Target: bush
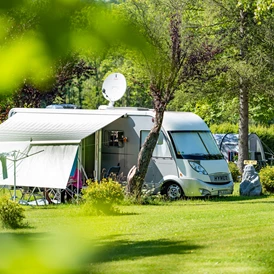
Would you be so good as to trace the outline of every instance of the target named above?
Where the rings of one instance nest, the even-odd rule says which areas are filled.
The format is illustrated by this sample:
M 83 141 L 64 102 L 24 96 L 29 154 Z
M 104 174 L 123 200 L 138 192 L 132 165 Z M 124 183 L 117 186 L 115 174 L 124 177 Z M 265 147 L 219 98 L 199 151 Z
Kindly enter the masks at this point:
M 25 218 L 24 211 L 25 211 L 23 207 L 21 206 L 16 202 L 11 200 L 8 197 L 4 196 L 0 198 L 0 216 L 3 228 L 10 228 L 14 229 L 19 228 L 25 226 L 23 222 L 24 218 Z
M 153 194 L 152 191 L 143 191 L 140 197 L 137 198 L 131 195 L 127 196 L 123 204 L 130 205 L 161 205 L 170 200 L 168 199 L 167 199 L 165 195 L 161 195 L 160 193 L 156 194 Z
M 259 173 L 260 181 L 262 185 L 263 189 L 264 190 L 269 193 L 274 193 L 274 167 L 270 166 L 265 166 L 267 167 L 262 168 Z
M 94 213 L 98 215 L 105 214 L 109 215 L 110 214 L 118 213 L 118 209 L 114 206 L 119 204 L 123 201 L 125 196 L 123 187 L 117 182 L 110 179 L 103 179 L 100 183 L 89 180 L 87 181 L 88 187 L 83 190 L 83 199 L 85 203 L 85 210 L 89 213 Z
M 234 182 L 238 182 L 239 180 L 239 178 L 241 174 L 237 166 L 234 162 L 229 162 L 228 164 L 230 172 L 231 172 L 232 176 Z
M 220 124 L 214 124 L 210 125 L 210 130 L 211 130 L 213 134 L 218 133 L 224 133 L 222 134 L 231 133 L 238 133 L 239 129 L 238 130 L 238 125 L 236 124 L 227 123 L 224 123 Z

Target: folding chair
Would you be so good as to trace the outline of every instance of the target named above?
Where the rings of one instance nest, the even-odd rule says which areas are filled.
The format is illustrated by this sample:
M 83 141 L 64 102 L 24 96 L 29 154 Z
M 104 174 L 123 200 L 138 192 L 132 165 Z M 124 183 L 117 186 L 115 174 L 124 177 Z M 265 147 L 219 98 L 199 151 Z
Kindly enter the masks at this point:
M 106 173 L 105 178 L 110 178 L 108 177 L 114 178 L 112 177 L 117 177 L 120 171 L 120 165 L 118 164 L 117 166 L 113 166 L 109 168 L 108 172 Z
M 23 187 L 19 190 L 21 190 L 22 195 L 19 202 L 20 204 L 24 204 L 28 205 L 33 201 L 34 200 L 37 206 L 41 204 L 38 203 L 38 201 L 42 201 L 42 202 L 45 206 L 48 203 L 45 196 L 44 189 L 40 189 L 39 187 Z M 33 198 L 33 200 L 31 199 Z

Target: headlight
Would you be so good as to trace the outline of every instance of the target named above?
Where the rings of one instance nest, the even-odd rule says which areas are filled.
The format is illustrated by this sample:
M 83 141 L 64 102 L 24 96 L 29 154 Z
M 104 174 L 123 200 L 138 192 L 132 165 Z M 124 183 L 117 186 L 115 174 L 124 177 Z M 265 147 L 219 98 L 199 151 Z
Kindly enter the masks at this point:
M 208 175 L 207 171 L 199 164 L 198 163 L 193 161 L 189 161 L 190 166 L 197 172 L 201 174 Z

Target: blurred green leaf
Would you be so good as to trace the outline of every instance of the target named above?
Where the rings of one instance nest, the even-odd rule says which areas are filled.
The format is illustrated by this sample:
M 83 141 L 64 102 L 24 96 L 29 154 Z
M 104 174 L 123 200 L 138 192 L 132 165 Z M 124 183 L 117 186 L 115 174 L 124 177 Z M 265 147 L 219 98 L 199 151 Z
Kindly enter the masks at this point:
M 1 76 L 0 93 L 7 93 L 8 90 L 13 90 L 19 86 L 26 78 L 30 78 L 36 84 L 40 84 L 46 81 L 52 76 L 51 71 L 56 61 L 65 57 L 72 53 L 90 54 L 103 55 L 106 51 L 118 45 L 123 45 L 137 49 L 145 49 L 146 42 L 143 36 L 139 32 L 137 28 L 130 25 L 122 14 L 117 13 L 116 9 L 109 9 L 109 5 L 92 1 L 66 0 L 32 1 L 27 0 L 25 1 L 12 1 L 5 5 L 0 5 L 0 23 L 2 22 L 0 29 L 0 55 L 1 61 L 0 70 Z

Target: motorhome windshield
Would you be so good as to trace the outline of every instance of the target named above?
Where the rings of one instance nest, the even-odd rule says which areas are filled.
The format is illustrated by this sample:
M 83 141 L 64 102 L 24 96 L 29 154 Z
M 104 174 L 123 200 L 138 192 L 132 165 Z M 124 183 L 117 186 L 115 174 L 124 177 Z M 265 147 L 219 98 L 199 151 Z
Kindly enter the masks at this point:
M 175 152 L 176 152 L 177 158 L 188 159 L 208 160 L 213 159 L 222 159 L 223 157 L 211 133 L 212 132 L 198 131 L 173 131 L 169 133 L 171 137 Z

